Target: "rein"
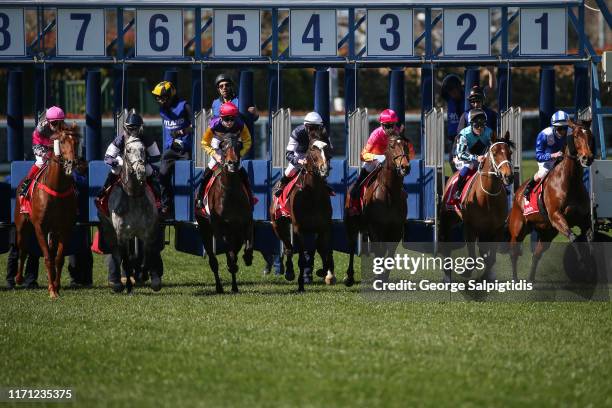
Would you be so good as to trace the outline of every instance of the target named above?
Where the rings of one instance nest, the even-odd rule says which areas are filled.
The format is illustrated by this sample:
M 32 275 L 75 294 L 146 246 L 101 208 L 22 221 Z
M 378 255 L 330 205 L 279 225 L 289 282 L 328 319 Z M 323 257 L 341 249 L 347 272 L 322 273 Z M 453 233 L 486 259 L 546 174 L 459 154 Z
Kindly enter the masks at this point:
M 486 194 L 493 197 L 498 196 L 505 187 L 501 186 L 498 192 L 494 193 L 487 191 L 484 187 L 482 183 L 482 175 L 488 176 L 492 175 L 497 178 L 501 178 L 501 174 L 500 169 L 504 164 L 508 164 L 512 169 L 512 164 L 508 159 L 504 160 L 500 163 L 496 163 L 495 159 L 492 152 L 493 147 L 498 144 L 505 144 L 505 142 L 501 141 L 492 144 L 488 149 L 487 154 L 492 166 L 495 171 L 491 171 L 483 172 L 482 169 L 484 166 L 484 161 L 479 164 L 478 171 L 481 190 Z

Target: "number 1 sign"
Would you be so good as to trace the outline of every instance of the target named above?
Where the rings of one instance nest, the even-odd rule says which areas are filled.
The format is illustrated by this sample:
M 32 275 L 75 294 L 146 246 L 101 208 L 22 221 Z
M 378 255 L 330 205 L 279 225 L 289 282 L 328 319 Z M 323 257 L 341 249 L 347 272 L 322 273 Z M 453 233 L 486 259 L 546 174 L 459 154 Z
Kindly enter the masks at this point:
M 443 17 L 443 44 L 445 56 L 486 56 L 490 55 L 490 26 L 489 9 L 445 9 Z
M 520 10 L 520 55 L 564 55 L 567 51 L 567 25 L 566 18 L 567 12 L 565 8 L 553 8 L 549 9 L 537 8 L 526 8 Z

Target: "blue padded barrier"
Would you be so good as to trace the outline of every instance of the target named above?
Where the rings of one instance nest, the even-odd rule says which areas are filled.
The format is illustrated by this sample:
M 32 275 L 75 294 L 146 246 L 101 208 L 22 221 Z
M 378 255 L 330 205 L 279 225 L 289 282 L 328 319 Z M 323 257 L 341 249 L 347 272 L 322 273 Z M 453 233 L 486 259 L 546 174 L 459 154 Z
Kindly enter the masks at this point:
M 179 160 L 175 162 L 174 181 L 174 203 L 175 209 L 174 220 L 179 221 L 189 222 L 194 220 L 194 193 L 199 181 L 199 177 L 196 181 L 194 165 L 192 160 Z
M 89 185 L 88 194 L 89 222 L 98 222 L 97 208 L 95 207 L 94 200 L 98 193 L 102 188 L 110 170 L 109 166 L 103 161 L 89 161 L 89 176 L 88 181 Z
M 178 251 L 198 256 L 204 256 L 204 251 L 203 244 L 197 226 L 192 224 L 184 224 L 180 223 L 175 225 L 175 249 Z
M 260 222 L 256 222 L 254 230 L 254 249 L 263 253 L 264 254 L 272 254 L 276 255 L 280 254 L 280 247 L 281 249 L 280 240 L 275 236 L 274 232 L 270 223 Z
M 271 171 L 271 163 L 266 160 L 243 160 L 241 164 L 248 174 L 253 193 L 259 201 L 254 207 L 253 216 L 255 221 L 269 220 L 268 210 L 270 205 L 270 191 L 272 186 L 270 177 Z
M 10 218 L 11 222 L 14 222 L 14 217 L 16 190 L 18 186 L 22 180 L 28 173 L 30 169 L 34 163 L 34 161 L 13 161 L 11 164 L 11 174 L 10 181 L 11 196 Z
M 10 199 L 11 195 L 11 187 L 9 182 L 0 182 L 0 223 L 10 223 L 11 217 L 11 203 Z M 0 228 L 0 253 L 4 253 L 8 251 L 10 242 L 10 228 Z
M 331 170 L 326 182 L 331 186 L 335 193 L 335 196 L 330 197 L 332 206 L 332 220 L 342 220 L 344 212 L 344 205 L 346 194 L 347 170 L 347 160 L 343 159 L 331 159 Z

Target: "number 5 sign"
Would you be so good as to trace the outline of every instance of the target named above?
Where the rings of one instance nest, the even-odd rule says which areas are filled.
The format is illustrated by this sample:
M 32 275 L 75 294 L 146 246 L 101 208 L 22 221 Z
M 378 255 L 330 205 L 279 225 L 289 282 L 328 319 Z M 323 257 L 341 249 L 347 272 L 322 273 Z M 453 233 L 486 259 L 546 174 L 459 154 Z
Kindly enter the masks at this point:
M 104 9 L 57 9 L 57 56 L 105 56 L 106 52 L 105 47 L 105 20 Z
M 567 12 L 565 8 L 542 9 L 543 8 L 529 8 L 520 10 L 520 55 L 553 55 L 566 54 L 567 50 L 567 25 L 566 18 Z
M 182 10 L 178 9 L 167 10 L 137 9 L 136 26 L 136 56 L 148 56 L 183 57 L 183 21 Z
M 292 10 L 290 12 L 290 52 L 291 56 L 337 56 L 337 35 L 336 10 Z
M 260 10 L 219 10 L 215 9 L 213 20 L 214 27 L 213 48 L 213 55 L 219 57 L 260 57 Z
M 445 9 L 443 13 L 443 43 L 445 56 L 473 56 L 477 55 L 481 56 L 490 55 L 490 32 L 489 9 Z

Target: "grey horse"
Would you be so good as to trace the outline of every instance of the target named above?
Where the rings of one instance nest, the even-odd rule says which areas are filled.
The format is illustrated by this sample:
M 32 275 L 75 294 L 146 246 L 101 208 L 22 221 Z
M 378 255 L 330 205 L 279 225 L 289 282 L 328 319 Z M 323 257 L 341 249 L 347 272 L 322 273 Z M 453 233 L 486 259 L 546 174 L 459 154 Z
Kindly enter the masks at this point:
M 137 133 L 126 132 L 124 150 L 121 155 L 123 163 L 119 177 L 120 181 L 119 185 L 112 190 L 108 199 L 110 218 L 99 212 L 99 217 L 105 240 L 109 245 L 112 251 L 112 256 L 117 265 L 122 265 L 126 275 L 125 285 L 129 294 L 132 289 L 132 281 L 131 276 L 138 258 L 136 253 L 137 249 L 136 238 L 142 241 L 144 249 L 143 265 L 144 269 L 149 271 L 151 278 L 151 288 L 155 291 L 161 290 L 161 276 L 163 272 L 163 266 L 159 244 L 159 219 L 154 197 L 152 193 L 146 186 L 146 158 L 145 147 Z M 114 289 L 118 291 L 124 290 L 122 284 L 117 284 L 121 287 Z

